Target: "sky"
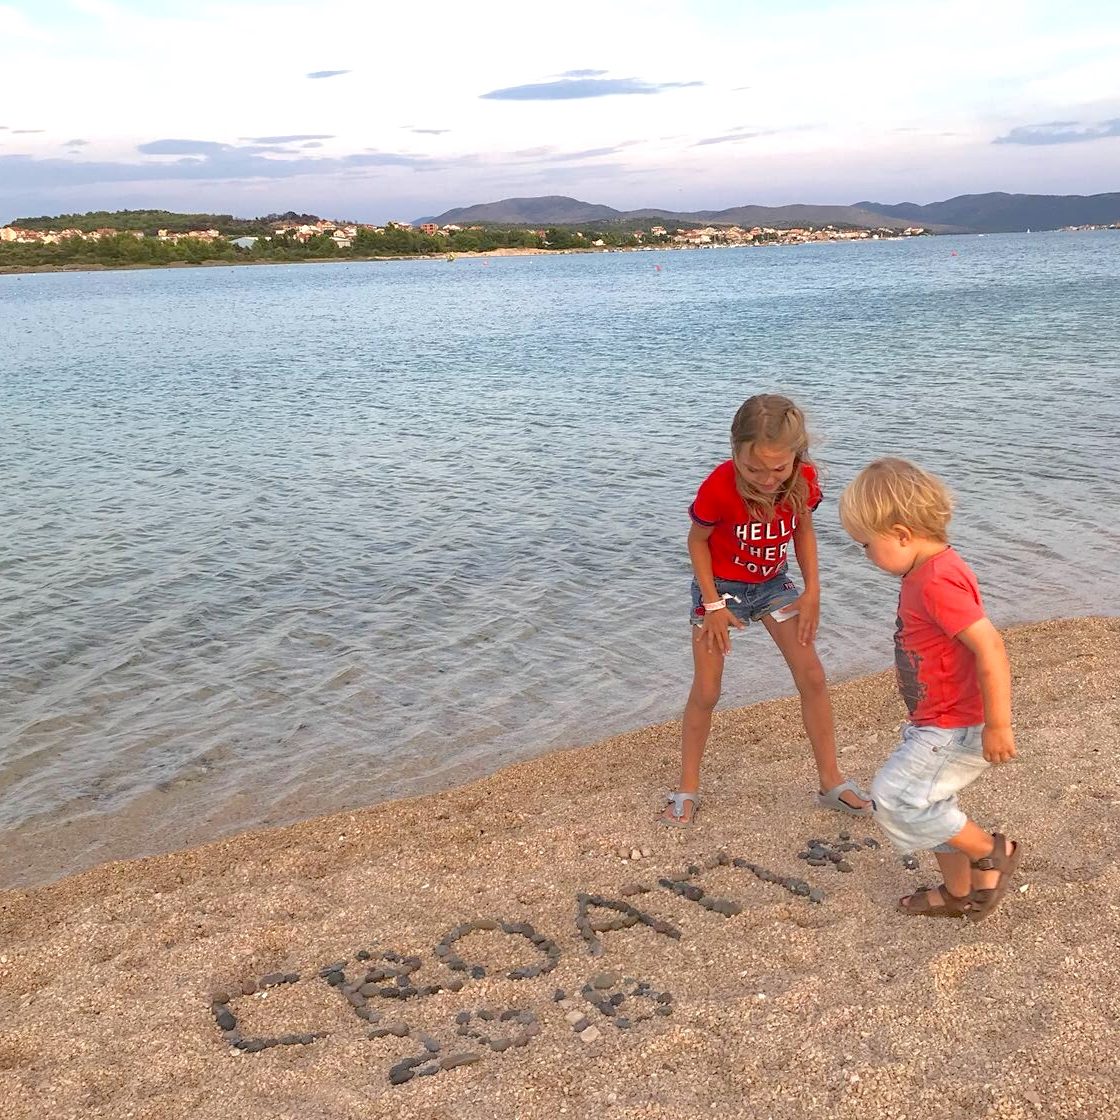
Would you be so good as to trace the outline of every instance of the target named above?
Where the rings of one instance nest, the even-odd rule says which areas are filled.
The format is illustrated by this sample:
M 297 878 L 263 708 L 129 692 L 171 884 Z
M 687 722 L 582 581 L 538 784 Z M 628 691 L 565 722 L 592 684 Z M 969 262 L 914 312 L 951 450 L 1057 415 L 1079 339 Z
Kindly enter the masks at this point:
M 364 0 L 222 0 L 0 0 L 0 219 L 98 209 L 155 208 L 252 216 L 292 210 L 361 221 L 405 220 L 504 197 L 560 194 L 621 208 L 719 209 L 742 204 L 920 202 L 989 191 L 1083 194 L 1120 190 L 1120 6 L 1113 0 L 908 0 L 572 0 L 538 5 L 517 0 L 437 1 L 393 9 Z

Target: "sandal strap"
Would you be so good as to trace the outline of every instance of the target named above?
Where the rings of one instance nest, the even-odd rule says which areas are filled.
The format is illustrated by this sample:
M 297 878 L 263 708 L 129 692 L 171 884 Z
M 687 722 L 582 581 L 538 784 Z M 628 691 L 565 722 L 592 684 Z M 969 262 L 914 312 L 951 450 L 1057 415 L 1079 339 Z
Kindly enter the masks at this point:
M 989 855 L 970 862 L 970 866 L 974 869 L 988 871 L 998 871 L 1002 872 L 1010 853 L 1010 847 L 1004 834 L 996 832 L 992 834 L 993 842 L 993 850 Z

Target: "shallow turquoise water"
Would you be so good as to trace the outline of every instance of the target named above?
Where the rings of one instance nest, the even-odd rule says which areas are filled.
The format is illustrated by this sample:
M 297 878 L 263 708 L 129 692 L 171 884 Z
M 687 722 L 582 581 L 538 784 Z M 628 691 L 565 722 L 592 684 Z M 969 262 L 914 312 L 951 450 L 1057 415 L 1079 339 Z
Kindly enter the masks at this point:
M 1117 611 L 1120 233 L 949 238 L 763 249 L 0 277 L 0 833 L 5 839 L 0 885 L 242 828 L 443 785 L 515 758 L 678 715 L 688 685 L 686 508 L 701 478 L 723 457 L 733 409 L 752 391 L 788 391 L 810 411 L 827 488 L 820 514 L 825 614 L 821 651 L 834 678 L 888 665 L 895 589 L 843 538 L 834 499 L 858 466 L 880 453 L 908 455 L 944 475 L 960 498 L 954 538 L 978 573 L 997 622 Z M 764 636 L 750 636 L 726 676 L 725 702 L 742 703 L 787 690 L 789 677 Z

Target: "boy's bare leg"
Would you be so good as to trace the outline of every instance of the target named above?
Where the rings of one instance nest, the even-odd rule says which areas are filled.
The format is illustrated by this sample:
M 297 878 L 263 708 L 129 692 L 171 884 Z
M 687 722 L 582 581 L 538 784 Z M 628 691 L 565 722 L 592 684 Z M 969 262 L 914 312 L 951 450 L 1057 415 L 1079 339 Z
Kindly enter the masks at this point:
M 844 779 L 837 761 L 834 719 L 828 687 L 823 667 L 813 645 L 804 646 L 798 641 L 796 617 L 780 623 L 767 616 L 762 622 L 786 660 L 800 695 L 803 720 L 813 751 L 819 778 L 820 792 L 824 793 L 841 784 Z M 847 789 L 840 798 L 852 808 L 866 808 L 869 804 Z
M 962 852 L 935 852 L 945 887 L 952 895 L 962 898 L 968 895 L 972 888 L 972 881 L 969 857 Z M 939 887 L 925 892 L 931 906 L 943 906 L 947 900 Z M 902 906 L 912 906 L 919 901 L 920 895 L 916 892 L 902 899 Z
M 710 731 L 713 712 L 720 695 L 725 655 L 707 649 L 707 643 L 699 639 L 699 628 L 691 628 L 694 665 L 694 678 L 682 719 L 682 758 L 680 783 L 677 788 L 680 792 L 698 794 L 700 786 L 700 771 L 702 758 Z M 674 814 L 674 805 L 668 804 L 662 814 L 665 819 L 680 823 L 689 823 L 696 809 L 695 802 L 685 802 L 679 819 Z

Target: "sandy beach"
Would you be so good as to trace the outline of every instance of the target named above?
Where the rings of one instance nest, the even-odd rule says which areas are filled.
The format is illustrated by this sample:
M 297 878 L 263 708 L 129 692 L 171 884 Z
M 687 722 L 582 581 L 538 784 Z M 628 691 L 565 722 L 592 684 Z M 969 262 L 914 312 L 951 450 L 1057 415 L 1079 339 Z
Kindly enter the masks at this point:
M 245 835 L 161 857 L 105 865 L 37 889 L 0 892 L 0 1092 L 4 1117 L 221 1118 L 520 1118 L 595 1117 L 922 1118 L 1120 1117 L 1116 950 L 1120 887 L 1114 852 L 1120 837 L 1120 686 L 1120 618 L 1046 622 L 1009 631 L 1020 759 L 977 782 L 964 806 L 983 823 L 1025 840 L 1024 861 L 1004 906 L 979 925 L 903 917 L 892 910 L 898 895 L 936 879 L 931 856 L 910 872 L 876 838 L 874 823 L 815 809 L 810 758 L 792 698 L 718 714 L 706 765 L 704 806 L 693 830 L 662 830 L 652 820 L 676 769 L 678 725 L 665 724 L 510 767 L 467 787 Z M 890 749 L 903 711 L 885 672 L 835 688 L 842 766 L 867 781 Z M 810 836 L 841 844 L 849 832 L 848 873 L 808 866 L 796 856 Z

